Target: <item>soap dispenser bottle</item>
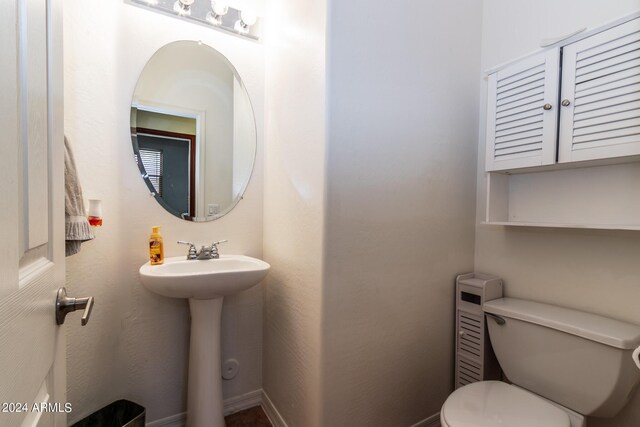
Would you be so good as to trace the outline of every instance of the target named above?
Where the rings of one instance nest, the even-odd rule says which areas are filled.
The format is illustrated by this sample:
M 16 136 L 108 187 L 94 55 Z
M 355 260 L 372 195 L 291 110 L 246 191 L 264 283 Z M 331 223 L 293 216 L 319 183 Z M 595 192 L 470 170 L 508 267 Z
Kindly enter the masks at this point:
M 152 233 L 150 236 L 149 243 L 150 265 L 158 265 L 163 264 L 164 260 L 163 241 L 161 234 L 159 232 L 159 226 L 153 226 L 152 229 Z

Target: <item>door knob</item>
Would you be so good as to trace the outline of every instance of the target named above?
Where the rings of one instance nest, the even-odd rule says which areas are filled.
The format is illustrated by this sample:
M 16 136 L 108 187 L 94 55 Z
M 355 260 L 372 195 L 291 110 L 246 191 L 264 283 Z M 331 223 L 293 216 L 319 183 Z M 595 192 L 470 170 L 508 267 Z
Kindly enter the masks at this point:
M 561 103 L 561 105 L 566 107 L 570 105 L 571 103 L 568 99 L 564 99 Z
M 82 327 L 87 324 L 93 307 L 94 301 L 94 297 L 72 298 L 67 296 L 66 289 L 63 287 L 58 290 L 56 301 L 56 324 L 61 325 L 64 323 L 66 315 L 71 312 L 84 309 L 84 310 L 81 320 Z
M 545 105 L 544 103 L 543 109 L 547 111 L 552 109 L 552 105 L 548 103 L 546 103 Z

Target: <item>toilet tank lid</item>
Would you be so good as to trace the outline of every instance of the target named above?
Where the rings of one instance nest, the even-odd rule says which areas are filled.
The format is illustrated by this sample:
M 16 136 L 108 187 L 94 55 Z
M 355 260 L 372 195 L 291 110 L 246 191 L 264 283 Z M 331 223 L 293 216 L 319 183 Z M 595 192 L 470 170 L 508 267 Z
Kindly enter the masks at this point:
M 562 307 L 513 298 L 503 298 L 489 301 L 483 304 L 483 311 L 507 318 L 516 319 L 554 329 L 614 347 L 622 349 L 634 349 L 640 345 L 640 326 L 594 314 Z

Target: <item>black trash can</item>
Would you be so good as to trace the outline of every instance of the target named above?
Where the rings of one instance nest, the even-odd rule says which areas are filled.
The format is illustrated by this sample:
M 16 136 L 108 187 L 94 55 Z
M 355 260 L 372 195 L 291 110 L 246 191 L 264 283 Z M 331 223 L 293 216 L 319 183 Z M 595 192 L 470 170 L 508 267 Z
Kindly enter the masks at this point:
M 130 401 L 122 399 L 114 402 L 79 421 L 70 427 L 145 427 L 145 408 L 142 406 Z

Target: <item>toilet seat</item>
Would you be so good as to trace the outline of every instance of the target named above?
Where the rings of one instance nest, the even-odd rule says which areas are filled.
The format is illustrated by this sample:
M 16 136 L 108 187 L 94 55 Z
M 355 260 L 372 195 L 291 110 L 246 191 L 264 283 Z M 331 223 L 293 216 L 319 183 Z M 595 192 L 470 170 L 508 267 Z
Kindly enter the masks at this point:
M 467 385 L 456 390 L 448 398 L 441 409 L 441 421 L 442 427 L 494 427 L 503 426 L 526 427 L 571 427 L 571 422 L 569 416 L 565 411 L 532 393 L 500 381 L 482 381 Z

